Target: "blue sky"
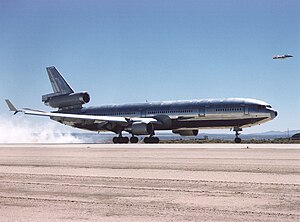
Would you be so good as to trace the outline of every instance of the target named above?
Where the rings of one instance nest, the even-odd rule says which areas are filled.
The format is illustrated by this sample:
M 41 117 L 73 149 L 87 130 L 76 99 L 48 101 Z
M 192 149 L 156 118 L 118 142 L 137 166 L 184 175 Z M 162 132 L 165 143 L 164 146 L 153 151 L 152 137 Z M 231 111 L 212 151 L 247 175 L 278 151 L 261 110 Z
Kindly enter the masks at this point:
M 22 1 L 0 1 L 0 74 L 1 78 L 0 99 L 10 98 L 17 106 L 51 110 L 42 104 L 40 95 L 52 92 L 45 68 L 54 64 L 66 78 L 75 90 L 87 90 L 91 96 L 90 105 L 150 101 L 234 97 L 247 97 L 259 99 L 268 102 L 279 112 L 279 116 L 272 122 L 246 130 L 245 132 L 259 132 L 273 130 L 300 129 L 300 120 L 299 116 L 300 104 L 299 94 L 300 90 L 300 0 L 256 0 L 248 1 L 228 0 L 186 1 L 172 0 L 159 0 L 146 1 L 142 0 L 120 1 L 53 0 L 49 1 L 33 0 Z M 273 55 L 286 53 L 294 54 L 294 58 L 283 60 L 272 60 Z M 0 106 L 0 116 L 10 116 L 4 102 Z M 25 117 L 40 121 L 37 117 Z

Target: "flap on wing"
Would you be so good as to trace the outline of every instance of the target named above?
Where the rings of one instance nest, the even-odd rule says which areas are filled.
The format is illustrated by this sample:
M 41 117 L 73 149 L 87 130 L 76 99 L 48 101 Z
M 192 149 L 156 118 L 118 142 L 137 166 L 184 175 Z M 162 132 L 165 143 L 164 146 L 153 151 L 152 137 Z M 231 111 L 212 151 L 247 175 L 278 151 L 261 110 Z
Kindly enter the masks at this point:
M 135 122 L 152 123 L 156 123 L 157 121 L 156 119 L 152 118 L 129 118 L 129 119 L 125 117 L 107 116 L 88 115 L 78 114 L 57 113 L 52 113 L 29 109 L 25 109 L 21 111 L 29 115 L 43 116 L 54 117 L 68 118 L 73 119 L 92 120 L 94 121 L 101 122 L 105 121 L 106 122 L 113 122 L 127 124 L 131 122 Z
M 54 113 L 46 112 L 31 110 L 25 109 L 27 110 L 23 110 L 24 113 L 30 115 L 42 116 L 55 117 L 68 118 L 75 119 L 79 119 L 99 121 L 108 121 L 126 123 L 128 122 L 125 117 L 115 117 L 105 116 L 87 115 L 76 114 L 60 113 Z
M 134 117 L 129 120 L 132 122 L 139 122 L 148 124 L 149 123 L 158 123 L 158 121 L 156 119 L 152 118 L 148 118 L 144 117 L 146 118 Z

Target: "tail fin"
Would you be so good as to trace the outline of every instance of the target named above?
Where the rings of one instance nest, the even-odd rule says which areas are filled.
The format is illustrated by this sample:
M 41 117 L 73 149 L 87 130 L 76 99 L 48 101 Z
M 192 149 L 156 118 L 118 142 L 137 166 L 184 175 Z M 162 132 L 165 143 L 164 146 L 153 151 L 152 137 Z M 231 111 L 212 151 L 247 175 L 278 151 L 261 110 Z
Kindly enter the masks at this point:
M 74 93 L 74 91 L 67 82 L 64 78 L 54 66 L 52 66 L 46 68 L 49 78 L 50 81 L 53 89 L 53 93 L 47 94 L 42 96 L 42 102 L 46 102 L 52 97 L 62 95 L 68 95 L 72 93 Z
M 54 93 L 59 94 L 70 94 L 75 92 L 73 90 L 67 82 L 54 66 L 50 67 L 47 67 L 46 69 L 52 86 Z
M 42 96 L 42 102 L 44 102 L 44 104 L 49 106 L 53 108 L 58 108 L 59 110 L 68 109 L 75 109 L 82 108 L 82 104 L 88 103 L 90 101 L 90 97 L 88 93 L 84 91 L 85 92 L 81 92 L 75 93 L 74 91 L 63 77 L 54 66 L 50 67 L 47 67 L 46 69 L 53 89 L 53 93 L 47 94 Z M 10 103 L 9 105 L 11 109 L 12 108 L 13 110 L 13 108 Z

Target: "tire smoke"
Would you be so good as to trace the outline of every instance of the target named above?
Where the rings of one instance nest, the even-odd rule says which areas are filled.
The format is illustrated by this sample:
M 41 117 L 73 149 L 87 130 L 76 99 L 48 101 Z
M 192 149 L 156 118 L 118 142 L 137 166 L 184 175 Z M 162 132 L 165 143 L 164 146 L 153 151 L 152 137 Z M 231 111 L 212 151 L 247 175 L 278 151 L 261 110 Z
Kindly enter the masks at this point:
M 64 133 L 60 130 L 56 123 L 36 121 L 26 119 L 23 117 L 14 116 L 5 118 L 0 116 L 0 143 L 80 143 L 84 142 L 81 139 L 77 138 L 64 130 Z

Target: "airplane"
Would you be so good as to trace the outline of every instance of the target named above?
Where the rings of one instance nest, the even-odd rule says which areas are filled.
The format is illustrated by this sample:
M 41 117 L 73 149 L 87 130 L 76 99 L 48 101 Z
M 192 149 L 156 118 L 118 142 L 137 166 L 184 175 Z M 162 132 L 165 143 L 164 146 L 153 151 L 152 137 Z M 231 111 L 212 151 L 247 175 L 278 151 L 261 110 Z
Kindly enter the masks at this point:
M 30 115 L 41 116 L 46 116 L 53 120 L 63 124 L 82 129 L 99 132 L 106 131 L 111 131 L 118 135 L 113 138 L 113 143 L 138 143 L 138 135 L 146 136 L 143 141 L 145 143 L 159 143 L 159 138 L 155 136 L 155 132 L 162 130 L 172 130 L 173 134 L 178 134 L 182 136 L 197 136 L 199 129 L 209 129 L 213 128 L 222 129 L 232 129 L 235 133 L 235 143 L 241 143 L 240 133 L 243 128 L 261 124 L 274 119 L 278 113 L 267 103 L 260 100 L 245 98 L 210 99 L 179 101 L 151 102 L 123 104 L 105 105 L 94 107 L 84 107 L 82 106 L 90 101 L 90 96 L 86 91 L 80 92 L 75 92 L 55 67 L 51 66 L 46 68 L 53 89 L 53 93 L 47 94 L 42 96 L 42 101 L 46 105 L 59 110 L 48 112 L 26 108 L 18 109 L 6 98 L 6 102 L 10 110 L 15 114 L 19 112 Z M 132 135 L 130 138 L 121 136 L 124 131 Z
M 288 58 L 293 57 L 293 56 L 289 54 L 284 54 L 286 55 L 279 55 L 273 56 L 273 59 L 284 59 Z

